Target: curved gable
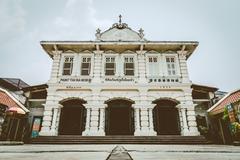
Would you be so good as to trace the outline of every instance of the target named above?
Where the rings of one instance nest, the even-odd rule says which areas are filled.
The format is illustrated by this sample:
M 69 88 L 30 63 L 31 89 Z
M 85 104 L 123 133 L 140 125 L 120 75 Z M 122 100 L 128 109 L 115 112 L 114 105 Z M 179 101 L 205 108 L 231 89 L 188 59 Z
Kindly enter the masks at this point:
M 121 29 L 115 28 L 111 28 L 111 29 L 103 33 L 102 34 L 100 38 L 100 40 L 105 41 L 140 41 L 142 39 L 138 34 L 138 33 L 128 28 Z

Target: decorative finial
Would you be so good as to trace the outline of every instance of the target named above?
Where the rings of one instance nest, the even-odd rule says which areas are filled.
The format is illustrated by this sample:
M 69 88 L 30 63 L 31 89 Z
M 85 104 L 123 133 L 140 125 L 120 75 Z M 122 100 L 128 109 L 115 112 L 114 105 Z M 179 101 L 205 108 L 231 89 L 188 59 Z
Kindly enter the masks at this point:
M 122 24 L 122 15 L 120 13 L 119 18 L 119 24 Z
M 119 18 L 119 23 L 114 23 L 112 26 L 112 28 L 116 28 L 121 29 L 128 28 L 128 25 L 126 23 L 122 23 L 122 16 L 120 13 Z
M 144 36 L 144 32 L 143 34 L 144 31 L 141 27 L 139 30 L 139 35 L 142 39 Z
M 101 30 L 99 28 L 96 30 L 96 34 L 95 35 L 97 40 L 99 40 L 101 36 Z
M 102 31 L 98 28 L 96 31 L 97 34 L 100 34 L 101 32 Z

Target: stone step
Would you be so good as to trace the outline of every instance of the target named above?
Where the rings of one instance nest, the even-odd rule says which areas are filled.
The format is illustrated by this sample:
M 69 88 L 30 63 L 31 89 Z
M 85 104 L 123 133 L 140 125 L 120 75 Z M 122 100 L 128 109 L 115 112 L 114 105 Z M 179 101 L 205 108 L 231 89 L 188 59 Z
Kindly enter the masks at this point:
M 99 136 L 101 137 L 95 136 L 87 136 L 89 137 L 83 136 L 78 136 L 74 135 L 72 136 L 70 135 L 64 136 L 60 135 L 62 136 L 42 136 L 35 138 L 31 139 L 31 143 L 34 144 L 206 144 L 209 142 L 202 136 L 173 136 L 169 135 L 165 136 L 148 136 L 150 137 L 144 136 Z

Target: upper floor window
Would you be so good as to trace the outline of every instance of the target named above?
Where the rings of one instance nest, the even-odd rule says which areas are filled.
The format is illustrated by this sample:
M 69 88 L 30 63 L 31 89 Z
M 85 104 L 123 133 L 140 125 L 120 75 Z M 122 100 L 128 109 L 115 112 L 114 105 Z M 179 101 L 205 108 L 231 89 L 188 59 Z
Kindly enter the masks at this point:
M 124 75 L 133 76 L 134 74 L 134 58 L 132 57 L 125 57 L 124 60 Z
M 90 75 L 91 67 L 91 58 L 89 57 L 84 57 L 82 58 L 81 71 L 81 75 Z
M 105 60 L 105 75 L 115 75 L 116 68 L 115 57 L 106 57 Z
M 158 58 L 154 56 L 152 57 L 148 57 L 149 72 L 149 75 L 153 76 L 157 76 L 159 73 L 159 69 Z
M 167 69 L 168 75 L 176 75 L 176 69 L 175 58 L 173 57 L 166 57 Z
M 63 67 L 63 73 L 61 74 L 66 75 L 71 75 L 72 74 L 73 62 L 73 57 L 65 57 Z

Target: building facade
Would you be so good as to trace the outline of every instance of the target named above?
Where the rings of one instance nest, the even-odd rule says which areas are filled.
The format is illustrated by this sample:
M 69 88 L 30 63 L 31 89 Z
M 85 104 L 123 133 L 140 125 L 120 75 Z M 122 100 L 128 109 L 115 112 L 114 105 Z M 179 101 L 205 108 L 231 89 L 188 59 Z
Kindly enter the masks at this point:
M 95 35 L 97 40 L 91 41 L 40 41 L 43 48 L 53 60 L 51 75 L 50 79 L 47 84 L 47 98 L 44 107 L 43 121 L 40 133 L 41 136 L 72 135 L 92 136 L 121 135 L 147 136 L 166 135 L 198 136 L 199 132 L 197 128 L 192 92 L 191 83 L 189 79 L 187 67 L 187 60 L 198 45 L 198 42 L 192 41 L 152 41 L 146 40 L 142 28 L 137 32 L 133 30 L 126 24 L 122 23 L 120 18 L 119 23 L 115 23 L 111 28 L 103 32 L 98 29 Z

